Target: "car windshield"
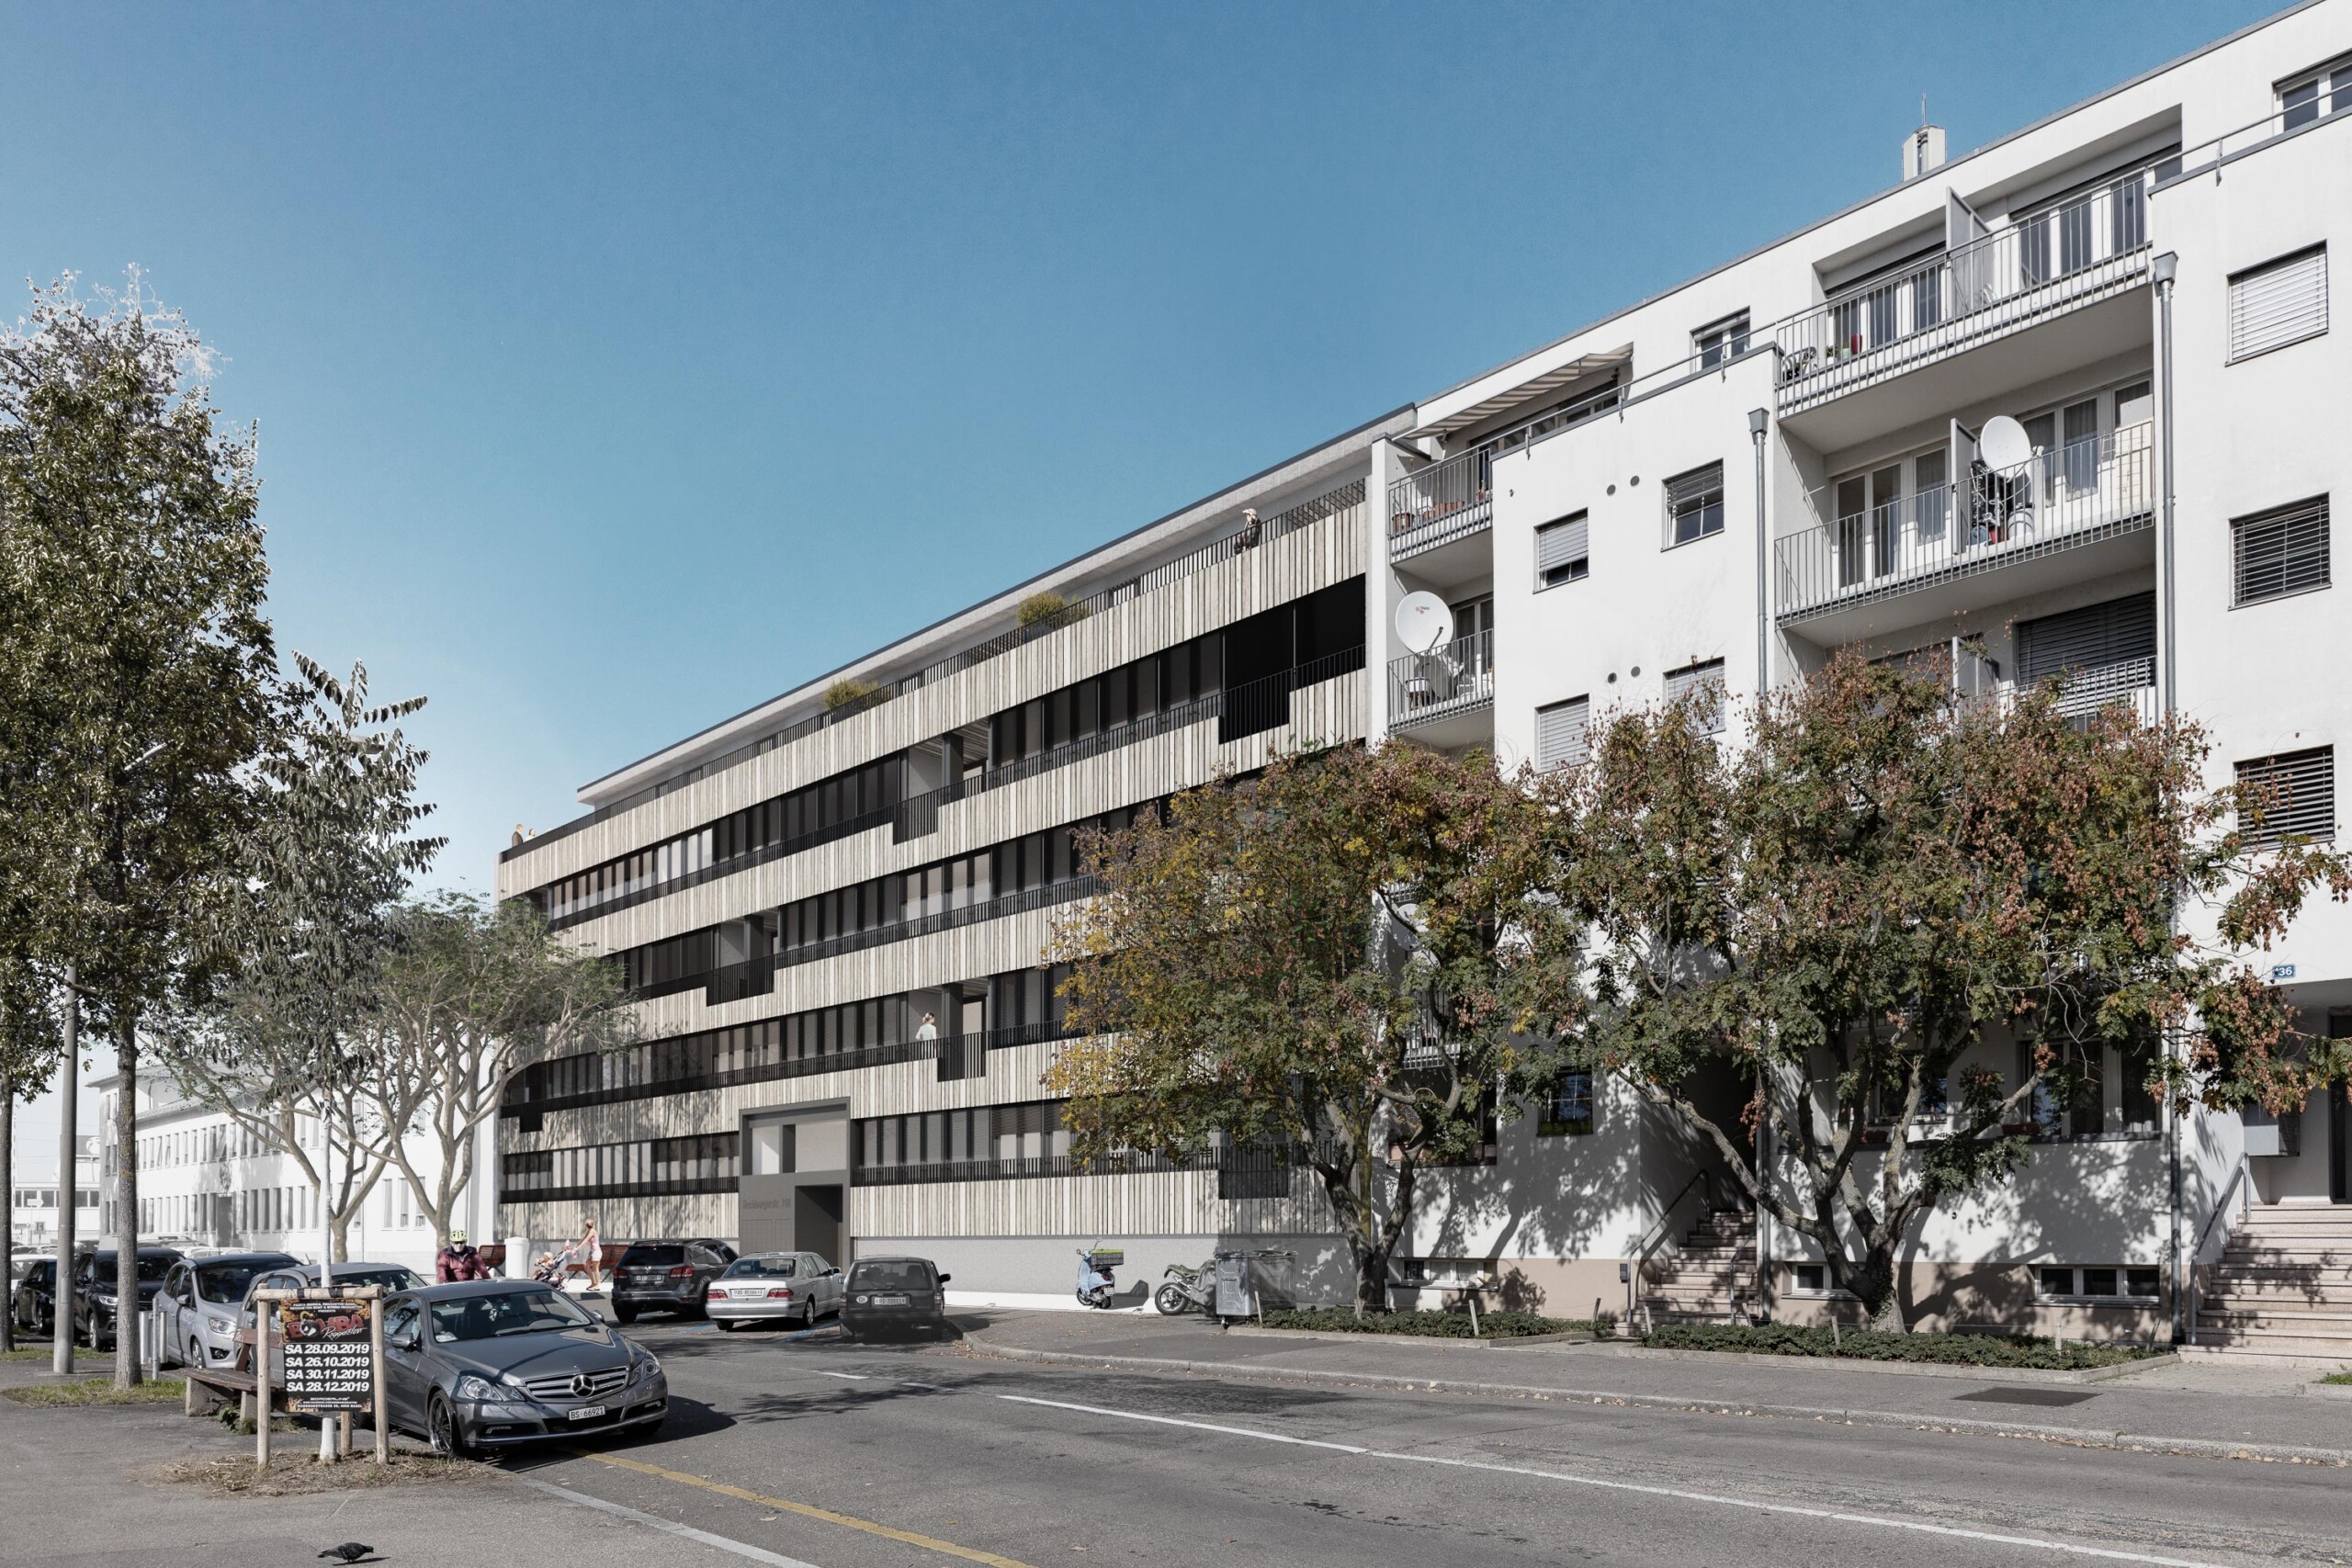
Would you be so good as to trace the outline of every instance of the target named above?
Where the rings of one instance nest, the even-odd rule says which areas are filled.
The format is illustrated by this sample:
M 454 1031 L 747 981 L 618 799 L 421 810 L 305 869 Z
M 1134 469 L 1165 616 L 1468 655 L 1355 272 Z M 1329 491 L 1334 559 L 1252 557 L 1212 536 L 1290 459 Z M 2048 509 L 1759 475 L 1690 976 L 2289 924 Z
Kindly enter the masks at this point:
M 851 1284 L 854 1290 L 889 1290 L 929 1289 L 933 1282 L 929 1265 L 920 1260 L 878 1260 L 856 1264 Z
M 138 1258 L 138 1277 L 141 1283 L 159 1283 L 179 1258 L 172 1255 L 142 1255 Z M 117 1255 L 102 1254 L 96 1258 L 91 1276 L 97 1281 L 110 1283 L 117 1276 Z
M 728 1268 L 721 1278 L 728 1279 L 772 1278 L 782 1279 L 793 1278 L 797 1272 L 797 1259 L 789 1257 L 751 1257 L 739 1259 Z
M 538 1290 L 481 1295 L 431 1303 L 431 1313 L 435 1339 L 441 1343 L 484 1340 L 503 1337 L 600 1327 L 602 1322 L 573 1303 L 570 1299 L 553 1291 Z
M 632 1246 L 620 1260 L 621 1267 L 648 1266 L 673 1266 L 684 1262 L 684 1247 L 679 1245 L 656 1246 Z
M 267 1269 L 281 1266 L 283 1259 L 274 1261 L 254 1261 L 212 1265 L 198 1269 L 195 1275 L 198 1296 L 205 1300 L 218 1302 L 241 1302 L 254 1278 Z
M 419 1275 L 404 1267 L 358 1268 L 338 1265 L 334 1270 L 334 1282 L 337 1287 L 375 1285 L 392 1291 L 420 1288 L 424 1282 Z

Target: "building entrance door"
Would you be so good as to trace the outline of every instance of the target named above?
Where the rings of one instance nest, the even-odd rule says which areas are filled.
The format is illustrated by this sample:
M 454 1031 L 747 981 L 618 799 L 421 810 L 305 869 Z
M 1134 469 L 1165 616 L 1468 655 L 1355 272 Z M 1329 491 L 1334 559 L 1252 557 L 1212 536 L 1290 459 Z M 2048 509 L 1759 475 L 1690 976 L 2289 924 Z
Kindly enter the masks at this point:
M 796 1189 L 796 1249 L 815 1252 L 835 1267 L 847 1267 L 842 1249 L 842 1190 L 840 1186 L 809 1184 Z

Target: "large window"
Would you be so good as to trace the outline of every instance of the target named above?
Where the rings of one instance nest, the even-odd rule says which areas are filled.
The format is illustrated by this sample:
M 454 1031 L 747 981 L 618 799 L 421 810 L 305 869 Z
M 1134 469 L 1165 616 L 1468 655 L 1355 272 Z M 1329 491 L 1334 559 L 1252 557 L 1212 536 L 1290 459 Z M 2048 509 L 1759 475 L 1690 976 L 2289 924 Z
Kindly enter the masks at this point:
M 2352 107 L 2352 62 L 2339 60 L 2281 81 L 2276 87 L 2283 130 L 2291 130 Z
M 2324 243 L 2233 275 L 2229 280 L 2227 313 L 2228 359 L 2234 363 L 2325 333 L 2328 323 L 2327 253 Z
M 2333 747 L 2327 746 L 2240 761 L 2234 771 L 2240 787 L 2251 790 L 2257 798 L 2241 814 L 2240 824 L 2256 848 L 2276 847 L 2291 841 L 2329 842 L 2335 829 Z
M 1669 544 L 1679 546 L 1723 531 L 1724 525 L 1724 466 L 1719 461 L 1668 479 L 1666 488 Z
M 2055 678 L 2064 682 L 2060 710 L 2072 715 L 2088 715 L 2109 702 L 2131 699 L 2133 693 L 2154 685 L 2156 631 L 2154 594 L 2144 592 L 2018 623 L 2018 679 L 2027 685 Z
M 1566 1073 L 1544 1100 L 1538 1125 L 1538 1135 L 1579 1135 L 1591 1133 L 1596 1125 L 1593 1074 L 1579 1070 Z
M 2232 521 L 2233 604 L 2243 606 L 2324 588 L 2331 585 L 2329 500 L 2322 496 Z
M 571 1194 L 617 1196 L 732 1190 L 736 1183 L 740 1134 L 731 1132 L 579 1147 L 511 1153 L 503 1156 L 503 1190 L 511 1201 L 527 1198 L 548 1201 Z

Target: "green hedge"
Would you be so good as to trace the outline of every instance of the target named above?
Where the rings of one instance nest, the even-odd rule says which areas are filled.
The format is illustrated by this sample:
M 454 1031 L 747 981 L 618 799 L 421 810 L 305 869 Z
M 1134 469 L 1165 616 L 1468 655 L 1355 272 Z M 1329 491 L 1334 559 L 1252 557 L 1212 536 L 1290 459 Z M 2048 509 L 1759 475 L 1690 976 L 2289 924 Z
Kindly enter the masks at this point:
M 1643 1344 L 1649 1348 L 1746 1352 L 1787 1356 L 1920 1362 L 2021 1369 L 2074 1370 L 2110 1366 L 2171 1352 L 2166 1348 L 2068 1342 L 2062 1351 L 2049 1340 L 1984 1334 L 1897 1333 L 1848 1329 L 1835 1341 L 1830 1328 L 1785 1325 L 1668 1325 L 1643 1336 Z
M 1267 1328 L 1460 1338 L 1474 1337 L 1471 1317 L 1464 1312 L 1416 1311 L 1368 1314 L 1360 1318 L 1347 1307 L 1266 1311 L 1262 1322 Z M 1488 1337 L 1510 1337 L 1583 1331 L 1607 1336 L 1614 1329 L 1612 1320 L 1572 1320 L 1550 1318 L 1522 1312 L 1498 1311 L 1479 1314 L 1477 1335 Z

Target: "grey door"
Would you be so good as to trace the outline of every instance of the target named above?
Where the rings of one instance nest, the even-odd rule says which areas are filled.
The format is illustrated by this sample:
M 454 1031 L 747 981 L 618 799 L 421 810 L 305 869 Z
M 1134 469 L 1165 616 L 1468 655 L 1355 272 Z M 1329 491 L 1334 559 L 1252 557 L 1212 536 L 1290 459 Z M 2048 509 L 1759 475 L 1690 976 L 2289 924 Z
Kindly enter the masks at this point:
M 384 1385 L 389 1423 L 419 1433 L 424 1430 L 424 1407 L 426 1377 L 422 1310 L 414 1300 L 397 1300 L 390 1303 L 384 1321 Z M 417 1337 L 415 1348 L 401 1348 L 394 1339 L 411 1335 Z

